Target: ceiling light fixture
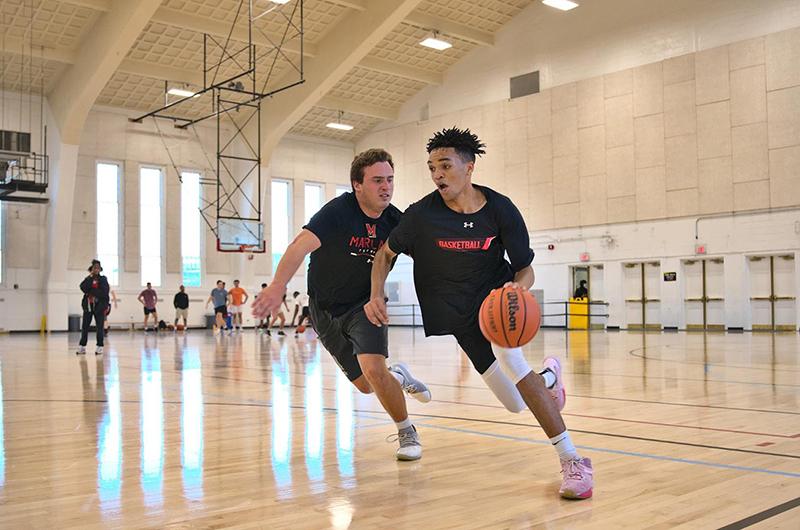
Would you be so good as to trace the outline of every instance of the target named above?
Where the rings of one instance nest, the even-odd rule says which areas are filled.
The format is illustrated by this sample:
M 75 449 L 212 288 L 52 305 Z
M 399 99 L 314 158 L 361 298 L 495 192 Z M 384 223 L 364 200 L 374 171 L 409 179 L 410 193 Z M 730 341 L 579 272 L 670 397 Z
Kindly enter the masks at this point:
M 199 97 L 195 92 L 188 90 L 177 88 L 171 88 L 166 92 L 171 95 L 187 98 L 190 97 Z
M 335 122 L 330 122 L 326 124 L 326 127 L 333 129 L 345 131 L 349 131 L 355 128 L 351 125 L 344 123 L 342 118 L 343 116 L 343 112 L 339 110 L 338 115 L 338 120 Z
M 285 4 L 289 3 L 291 0 L 269 0 L 273 3 L 282 5 Z
M 418 44 L 423 46 L 441 51 L 445 50 L 452 47 L 452 45 L 450 42 L 440 39 L 439 36 L 438 31 L 434 30 L 431 35 L 430 35 Z
M 579 6 L 579 3 L 569 0 L 542 0 L 542 3 L 548 6 L 564 11 L 568 11 L 575 8 Z

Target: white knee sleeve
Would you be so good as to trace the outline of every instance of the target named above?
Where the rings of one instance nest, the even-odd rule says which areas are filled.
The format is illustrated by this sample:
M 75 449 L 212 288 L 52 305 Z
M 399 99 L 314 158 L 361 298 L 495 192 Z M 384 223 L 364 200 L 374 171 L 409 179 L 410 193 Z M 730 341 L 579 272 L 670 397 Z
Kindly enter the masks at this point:
M 505 348 L 492 344 L 492 348 L 495 355 L 499 362 L 501 367 L 508 377 L 516 384 L 532 371 L 524 357 L 521 348 Z
M 481 376 L 490 389 L 507 410 L 516 413 L 526 409 L 526 405 L 521 395 L 515 385 L 501 369 L 498 361 L 495 361 Z

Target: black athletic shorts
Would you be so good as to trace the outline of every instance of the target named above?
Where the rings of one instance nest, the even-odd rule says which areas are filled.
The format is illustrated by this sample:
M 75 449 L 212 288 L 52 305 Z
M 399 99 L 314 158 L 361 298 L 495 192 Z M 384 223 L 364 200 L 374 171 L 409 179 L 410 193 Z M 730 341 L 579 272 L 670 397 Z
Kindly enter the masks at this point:
M 156 313 L 156 308 L 152 308 L 152 309 L 145 307 L 144 308 L 144 315 L 147 315 Z
M 214 312 L 215 314 L 219 313 L 223 315 L 224 318 L 227 314 L 227 307 L 226 305 L 222 305 L 220 306 L 215 306 L 214 308 Z
M 459 345 L 465 352 L 476 370 L 481 374 L 485 373 L 491 365 L 495 362 L 496 358 L 493 352 L 490 342 L 485 338 L 480 330 L 477 320 L 474 325 L 457 331 L 453 333 Z
M 363 304 L 359 304 L 341 316 L 334 317 L 327 311 L 317 309 L 312 300 L 309 307 L 312 324 L 325 348 L 327 349 L 349 380 L 353 381 L 362 375 L 362 371 L 356 357 L 357 354 L 365 353 L 380 354 L 388 358 L 388 326 L 377 327 L 368 320 L 363 310 Z

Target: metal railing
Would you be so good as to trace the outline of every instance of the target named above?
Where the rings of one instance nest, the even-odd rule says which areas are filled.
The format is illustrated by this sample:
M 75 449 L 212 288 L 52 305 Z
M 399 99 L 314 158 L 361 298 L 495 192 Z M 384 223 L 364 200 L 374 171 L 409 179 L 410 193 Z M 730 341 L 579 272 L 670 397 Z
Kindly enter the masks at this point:
M 390 320 L 390 325 L 409 326 L 416 327 L 422 325 L 422 319 L 420 306 L 416 304 L 388 304 L 387 309 Z M 411 317 L 411 323 L 398 322 L 398 319 Z M 405 312 L 399 313 L 392 311 L 395 309 L 405 309 Z
M 592 329 L 593 319 L 609 318 L 609 314 L 607 310 L 602 313 L 596 313 L 592 312 L 592 306 L 599 306 L 605 308 L 609 306 L 609 302 L 597 301 L 585 301 L 585 302 L 565 300 L 566 301 L 554 301 L 542 302 L 542 305 L 563 305 L 563 313 L 554 313 L 542 314 L 542 327 L 549 327 L 544 323 L 544 319 L 550 317 L 564 317 L 564 321 L 563 326 L 549 326 L 552 327 L 563 327 L 569 330 L 569 317 L 573 316 L 578 317 L 584 317 L 588 318 L 588 329 Z M 576 313 L 570 312 L 569 304 L 580 304 L 582 303 L 587 305 L 587 313 Z

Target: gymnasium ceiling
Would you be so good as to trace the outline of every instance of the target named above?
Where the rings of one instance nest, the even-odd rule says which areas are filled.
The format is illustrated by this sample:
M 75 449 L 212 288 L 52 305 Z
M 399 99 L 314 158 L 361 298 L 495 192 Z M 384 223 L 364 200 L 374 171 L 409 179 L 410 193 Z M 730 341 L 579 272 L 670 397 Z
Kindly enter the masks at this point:
M 496 32 L 522 10 L 537 0 L 422 0 L 417 7 L 310 109 L 290 130 L 295 134 L 355 142 L 381 121 L 393 118 L 404 103 L 426 86 L 440 83 L 444 72 L 475 47 L 492 45 Z M 177 82 L 202 80 L 203 33 L 208 32 L 221 41 L 226 38 L 240 0 L 164 0 L 98 96 L 96 104 L 146 111 L 162 105 L 165 79 L 177 86 Z M 42 87 L 47 94 L 55 90 L 64 71 L 77 61 L 81 44 L 103 13 L 111 8 L 112 0 L 3 0 L 0 4 L 1 27 L 5 28 L 0 49 L 1 88 L 17 91 L 29 86 Z M 342 20 L 365 8 L 369 0 L 304 0 L 305 57 L 314 57 L 319 40 Z M 273 67 L 277 78 L 291 70 L 291 61 L 297 62 L 299 52 L 296 41 L 286 48 L 286 58 L 263 57 L 257 64 L 262 73 Z M 279 39 L 286 26 L 279 16 L 269 16 L 256 21 L 255 44 Z M 435 29 L 454 46 L 447 51 L 436 51 L 420 46 L 419 42 Z M 343 120 L 356 127 L 348 133 L 325 128 L 325 124 L 336 119 L 339 111 L 344 111 Z M 254 9 L 275 5 L 266 0 L 254 0 Z M 182 112 L 195 113 L 203 112 L 197 104 Z M 293 1 L 279 9 L 290 13 Z

